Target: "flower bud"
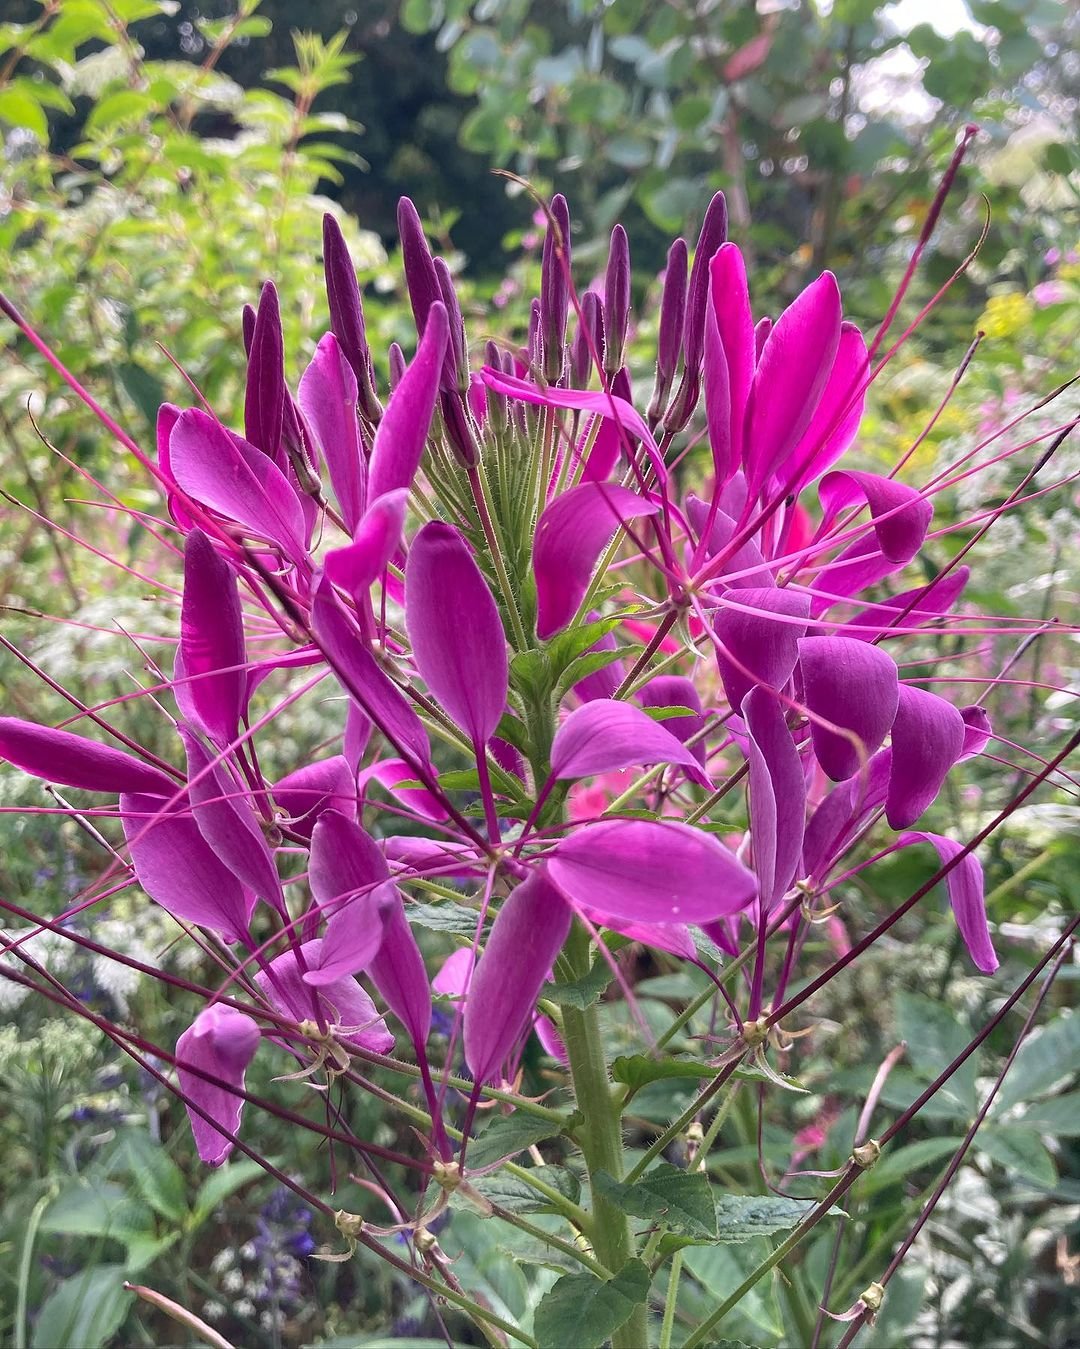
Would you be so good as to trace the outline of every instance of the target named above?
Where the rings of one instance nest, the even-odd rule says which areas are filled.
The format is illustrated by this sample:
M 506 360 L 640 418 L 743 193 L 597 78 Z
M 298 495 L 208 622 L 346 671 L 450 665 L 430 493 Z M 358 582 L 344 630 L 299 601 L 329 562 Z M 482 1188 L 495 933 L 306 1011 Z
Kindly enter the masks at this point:
M 560 193 L 551 202 L 551 215 L 543 248 L 541 278 L 540 319 L 544 377 L 550 383 L 557 383 L 563 375 L 565 334 L 569 303 L 570 265 L 570 221 L 567 203 Z
M 605 346 L 605 327 L 604 312 L 599 295 L 592 291 L 586 291 L 581 298 L 581 310 L 577 330 L 572 344 L 570 357 L 571 379 L 574 386 L 583 389 L 588 387 L 593 366 L 594 355 L 600 362 L 604 362 Z
M 631 292 L 630 255 L 626 232 L 621 224 L 616 224 L 612 231 L 608 261 L 605 278 L 604 305 L 604 323 L 606 338 L 604 369 L 608 375 L 614 374 L 622 364 L 628 325 Z
M 331 328 L 356 377 L 360 410 L 365 419 L 376 425 L 382 414 L 382 406 L 375 392 L 375 382 L 370 350 L 367 340 L 361 294 L 346 242 L 336 219 L 328 212 L 323 218 L 324 275 L 330 312 Z

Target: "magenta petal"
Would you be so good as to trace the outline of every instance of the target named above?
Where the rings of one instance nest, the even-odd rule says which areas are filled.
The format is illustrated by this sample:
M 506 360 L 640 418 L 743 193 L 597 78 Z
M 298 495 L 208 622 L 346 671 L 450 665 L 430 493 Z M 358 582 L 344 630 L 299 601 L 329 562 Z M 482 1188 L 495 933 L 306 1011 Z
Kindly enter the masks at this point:
M 189 789 L 193 815 L 199 831 L 216 856 L 243 884 L 284 914 L 285 904 L 280 881 L 272 853 L 250 805 L 246 789 L 240 787 L 231 776 L 223 762 L 217 762 L 193 734 L 181 727 L 180 732 L 187 754 Z
M 244 1091 L 246 1071 L 258 1047 L 260 1036 L 258 1025 L 252 1018 L 231 1007 L 215 1004 L 203 1010 L 189 1029 L 180 1036 L 176 1048 L 177 1072 L 199 1157 L 205 1163 L 216 1166 L 224 1162 L 234 1148 L 233 1142 L 221 1129 L 235 1136 L 239 1128 L 244 1102 L 240 1092 Z M 200 1069 L 221 1082 L 210 1081 L 194 1072 L 190 1068 Z M 200 1111 L 222 1127 L 217 1129 Z M 188 1102 L 199 1108 L 193 1111 Z
M 432 981 L 432 988 L 435 993 L 443 996 L 459 998 L 467 994 L 472 971 L 475 963 L 474 953 L 471 947 L 464 947 L 456 950 L 445 960 Z
M 731 604 L 725 603 L 714 620 L 714 631 L 718 640 L 717 659 L 720 674 L 732 708 L 738 709 L 749 691 L 760 683 L 779 691 L 783 689 L 794 670 L 798 657 L 798 643 L 806 631 L 810 602 L 806 594 L 786 588 L 747 587 L 728 593 Z
M 430 763 L 430 744 L 424 727 L 403 694 L 382 670 L 346 617 L 328 585 L 322 584 L 317 588 L 312 607 L 313 630 L 327 659 L 341 683 L 397 751 L 410 755 L 423 766 Z
M 187 409 L 177 421 L 170 438 L 170 463 L 178 485 L 196 500 L 240 524 L 251 535 L 277 545 L 290 560 L 302 567 L 306 562 L 306 524 L 301 504 L 287 478 L 267 456 L 229 433 L 227 429 L 200 409 Z
M 326 573 L 333 582 L 359 598 L 378 579 L 397 549 L 402 536 L 408 493 L 406 489 L 396 489 L 374 500 L 358 525 L 351 544 L 327 552 L 324 559 Z
M 731 428 L 732 414 L 728 364 L 723 349 L 715 317 L 710 306 L 705 316 L 703 384 L 707 432 L 713 460 L 714 476 L 717 486 L 724 485 L 741 466 L 740 449 L 732 443 Z
M 176 695 L 184 713 L 220 747 L 228 745 L 235 737 L 248 700 L 248 677 L 242 612 L 235 574 L 201 530 L 192 529 L 185 540 L 184 580 L 179 649 L 184 679 L 176 685 Z
M 181 409 L 166 402 L 159 407 L 156 422 L 156 443 L 158 463 L 164 477 L 169 486 L 175 486 L 175 478 L 173 474 L 169 454 L 169 440 L 172 430 L 181 414 Z M 186 531 L 193 526 L 194 521 L 173 491 L 169 491 L 167 499 L 168 510 L 171 517 L 181 530 Z
M 485 861 L 477 856 L 475 847 L 450 840 L 440 840 L 418 835 L 393 835 L 385 839 L 385 854 L 389 862 L 394 864 L 394 873 L 404 871 L 413 874 L 475 879 L 483 877 L 487 870 Z
M 960 709 L 965 728 L 963 748 L 961 757 L 965 759 L 981 754 L 992 737 L 992 728 L 990 719 L 984 708 L 978 705 L 971 705 Z
M 294 950 L 289 949 L 272 961 L 267 970 L 259 970 L 253 978 L 275 1010 L 299 1022 L 315 1020 L 316 1006 L 327 1022 L 337 1029 L 342 1038 L 375 1053 L 387 1053 L 393 1048 L 394 1038 L 371 999 L 354 977 L 345 977 L 316 989 L 305 983 L 302 970 Z M 323 958 L 323 940 L 317 939 L 303 943 L 304 964 L 309 971 L 319 969 Z
M 675 955 L 682 959 L 696 959 L 697 951 L 689 928 L 686 924 L 666 923 L 642 923 L 621 919 L 586 908 L 583 915 L 600 926 L 605 926 L 626 936 L 632 940 Z
M 573 912 L 539 866 L 515 888 L 499 910 L 482 954 L 470 981 L 463 1022 L 464 1055 L 475 1082 L 482 1083 L 498 1079 L 500 1069 L 532 1022 L 536 999 L 569 932 Z
M 245 439 L 276 461 L 281 446 L 286 390 L 284 371 L 283 335 L 277 291 L 272 281 L 266 281 L 263 286 L 250 344 L 245 403 Z
M 373 446 L 368 484 L 368 496 L 371 501 L 391 491 L 410 488 L 421 461 L 430 427 L 449 335 L 449 321 L 445 306 L 436 299 L 428 309 L 416 355 L 394 389 L 378 427 Z
M 764 342 L 754 376 L 748 404 L 746 435 L 746 467 L 751 500 L 756 498 L 761 487 L 772 474 L 778 473 L 808 428 L 825 389 L 838 350 L 841 324 L 841 301 L 835 277 L 826 271 L 800 294 L 774 324 Z
M 843 322 L 834 365 L 817 409 L 806 432 L 791 456 L 794 475 L 786 487 L 786 492 L 797 495 L 805 486 L 822 473 L 848 449 L 856 434 L 864 412 L 868 371 L 867 350 L 861 331 L 853 324 Z
M 744 908 L 756 894 L 755 878 L 713 835 L 677 822 L 617 819 L 576 828 L 546 858 L 551 877 L 573 902 L 614 918 L 649 923 L 700 923 Z
M 825 475 L 819 487 L 819 495 L 824 509 L 826 525 L 844 508 L 864 500 L 869 507 L 879 548 L 886 558 L 898 564 L 905 564 L 915 556 L 922 544 L 933 513 L 932 505 L 915 489 L 896 480 L 869 473 L 846 470 L 837 470 Z
M 573 711 L 556 731 L 551 752 L 551 774 L 557 779 L 575 779 L 644 764 L 680 764 L 699 773 L 699 765 L 693 754 L 674 735 L 636 706 L 620 701 L 603 699 L 588 702 Z
M 289 826 L 292 831 L 310 840 L 317 821 L 324 812 L 331 810 L 352 816 L 356 814 L 357 793 L 354 775 L 347 759 L 340 754 L 326 759 L 307 764 L 280 779 L 272 788 L 274 800 L 291 817 Z
M 588 412 L 614 421 L 630 440 L 640 441 L 661 484 L 667 481 L 667 471 L 661 454 L 646 422 L 629 401 L 612 393 L 601 391 L 583 391 L 557 387 L 542 388 L 514 375 L 509 375 L 490 367 L 485 367 L 480 375 L 489 389 L 534 405 Z
M 448 818 L 448 813 L 443 803 L 423 786 L 402 786 L 409 782 L 415 784 L 415 773 L 403 760 L 395 758 L 379 760 L 360 773 L 356 784 L 361 792 L 365 792 L 369 782 L 374 781 L 419 815 L 431 821 L 439 822 Z
M 690 709 L 692 715 L 675 717 L 663 723 L 666 730 L 683 743 L 698 735 L 705 725 L 701 700 L 693 681 L 683 676 L 665 675 L 653 678 L 635 694 L 640 705 L 645 708 L 663 708 L 674 707 Z M 704 769 L 706 757 L 704 740 L 699 738 L 690 749 L 699 765 Z
M 732 588 L 764 588 L 772 583 L 772 574 L 758 544 L 752 539 L 747 539 L 726 560 L 724 570 L 711 584 L 715 587 Z M 736 533 L 736 520 L 722 508 L 712 512 L 710 504 L 689 493 L 686 499 L 686 515 L 693 529 L 700 539 L 708 526 L 708 536 L 705 540 L 704 556 L 709 559 L 724 549 Z M 739 577 L 740 571 L 748 574 Z
M 868 606 L 855 614 L 844 625 L 844 634 L 863 640 L 873 640 L 883 633 L 909 631 L 947 615 L 951 610 L 962 593 L 970 576 L 970 568 L 960 565 L 939 580 L 898 594 L 879 604 Z
M 386 909 L 383 941 L 368 967 L 370 977 L 391 1010 L 406 1028 L 419 1054 L 423 1053 L 431 1022 L 431 989 L 423 959 L 407 919 L 400 896 L 395 890 L 393 900 Z
M 356 377 L 334 334 L 329 332 L 320 340 L 313 358 L 299 383 L 296 400 L 322 451 L 344 523 L 351 533 L 356 529 L 365 508 L 367 467 L 362 453 L 356 408 L 358 389 Z
M 994 973 L 999 964 L 990 935 L 986 915 L 984 897 L 984 876 L 982 866 L 973 852 L 969 852 L 944 878 L 950 900 L 960 933 L 976 967 L 985 974 Z M 899 841 L 901 846 L 925 841 L 931 843 L 937 852 L 942 864 L 947 864 L 963 851 L 962 845 L 947 837 L 920 831 L 914 831 L 902 835 Z
M 886 804 L 888 824 L 895 830 L 906 828 L 915 822 L 936 798 L 949 771 L 961 756 L 965 737 L 965 723 L 958 709 L 938 695 L 903 683 L 899 689 L 899 702 L 892 728 L 892 770 Z
M 765 688 L 755 688 L 748 693 L 741 709 L 748 734 L 749 810 L 755 872 L 758 878 L 760 902 L 766 914 L 787 890 L 795 877 L 802 851 L 804 830 L 806 791 L 803 767 L 781 704 Z
M 432 520 L 419 531 L 410 549 L 406 572 L 406 624 L 416 666 L 436 700 L 478 746 L 486 743 L 504 713 L 508 688 L 508 662 L 502 622 L 488 585 L 460 534 L 449 525 Z
M 807 823 L 804 836 L 802 873 L 806 876 L 820 882 L 851 841 L 865 820 L 884 803 L 891 773 L 892 750 L 884 748 L 870 759 L 868 772 L 841 782 L 826 795 L 814 811 Z
M 896 717 L 899 694 L 897 668 L 892 658 L 880 648 L 848 638 L 814 636 L 799 641 L 799 656 L 806 705 L 813 714 L 851 732 L 855 741 L 812 721 L 811 729 L 814 751 L 824 772 L 836 782 L 851 777 L 880 746 Z
M 310 986 L 320 987 L 366 969 L 382 944 L 386 919 L 392 906 L 401 902 L 391 881 L 385 858 L 373 840 L 358 824 L 333 810 L 323 814 L 313 832 L 309 869 L 309 881 L 314 899 L 329 918 L 321 948 L 319 964 L 303 977 Z
M 534 536 L 533 562 L 538 594 L 537 636 L 547 641 L 571 621 L 586 593 L 594 569 L 601 552 L 619 526 L 628 521 L 655 514 L 660 507 L 625 488 L 597 483 L 584 483 L 557 497 L 539 516 Z
M 903 565 L 887 558 L 882 552 L 874 536 L 865 536 L 855 540 L 841 551 L 836 558 L 820 571 L 812 587 L 814 594 L 811 612 L 815 618 L 826 611 L 836 602 L 855 595 L 896 572 Z
M 66 731 L 38 725 L 11 717 L 0 717 L 0 756 L 31 775 L 65 786 L 112 793 L 125 792 L 144 792 L 170 797 L 177 791 L 177 784 L 163 772 L 124 752 Z
M 157 796 L 125 792 L 120 798 L 121 821 L 135 872 L 142 889 L 175 918 L 219 932 L 227 943 L 235 942 L 247 933 L 256 900 L 253 891 L 246 890 L 234 873 L 219 859 L 199 831 L 186 801 L 166 808 L 166 802 Z
M 746 407 L 756 362 L 754 331 L 744 260 L 738 246 L 725 242 L 710 261 L 710 308 L 719 358 L 725 364 L 730 428 L 728 437 L 735 469 L 742 465 Z M 707 326 L 704 375 L 707 407 L 709 393 L 711 353 Z

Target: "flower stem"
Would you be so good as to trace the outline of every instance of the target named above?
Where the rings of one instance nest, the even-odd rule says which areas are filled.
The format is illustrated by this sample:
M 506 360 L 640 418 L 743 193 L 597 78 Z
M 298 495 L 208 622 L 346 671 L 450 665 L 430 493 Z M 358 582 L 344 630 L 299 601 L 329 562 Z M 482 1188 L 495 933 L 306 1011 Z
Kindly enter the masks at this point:
M 562 1029 L 578 1107 L 585 1120 L 577 1133 L 591 1181 L 600 1169 L 619 1181 L 624 1173 L 621 1119 L 612 1090 L 596 1005 L 581 1009 L 564 1006 Z M 593 1188 L 593 1247 L 602 1264 L 616 1273 L 637 1253 L 627 1213 Z M 648 1343 L 646 1304 L 638 1305 L 627 1322 L 612 1337 L 612 1349 L 643 1349 Z M 589 969 L 589 937 L 583 928 L 575 922 L 566 949 L 572 967 L 578 976 Z

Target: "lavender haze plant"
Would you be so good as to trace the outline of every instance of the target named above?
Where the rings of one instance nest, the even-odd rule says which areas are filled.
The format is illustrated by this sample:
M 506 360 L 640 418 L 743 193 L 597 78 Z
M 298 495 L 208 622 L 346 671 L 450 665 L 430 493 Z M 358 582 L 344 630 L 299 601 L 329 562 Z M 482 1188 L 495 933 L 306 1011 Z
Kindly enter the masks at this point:
M 770 1194 L 722 1195 L 706 1163 L 738 1090 L 799 1090 L 783 1070 L 802 1006 L 943 881 L 972 967 L 988 975 L 998 966 L 977 847 L 1063 760 L 1035 760 L 1001 814 L 962 841 L 928 829 L 923 818 L 958 763 L 987 753 L 994 735 L 983 701 L 958 706 L 904 661 L 992 623 L 957 612 L 969 574 L 964 550 L 913 582 L 939 497 L 975 470 L 965 463 L 927 483 L 847 465 L 870 384 L 895 350 L 885 342 L 964 149 L 960 146 L 887 320 L 870 342 L 845 317 L 836 278 L 826 271 L 774 318 L 754 319 L 746 267 L 717 195 L 694 251 L 672 244 L 660 308 L 655 387 L 643 414 L 630 377 L 631 269 L 626 233 L 616 227 L 602 287 L 579 296 L 572 281 L 568 203 L 553 201 L 528 347 L 470 346 L 449 270 L 432 252 L 411 202 L 399 209 L 405 274 L 419 338 L 414 356 L 380 389 L 355 274 L 334 219 L 324 221 L 324 258 L 331 325 L 293 394 L 286 381 L 278 294 L 270 281 L 245 319 L 248 379 L 241 436 L 224 409 L 161 407 L 155 454 L 140 451 L 6 300 L 3 310 L 162 488 L 164 514 L 146 520 L 167 577 L 182 570 L 171 656 L 149 655 L 147 696 L 172 723 L 174 753 L 162 758 L 55 679 L 50 686 L 73 709 L 54 727 L 0 718 L 0 753 L 14 766 L 60 787 L 98 793 L 99 805 L 62 808 L 109 833 L 105 871 L 58 916 L 2 901 L 25 925 L 7 941 L 4 975 L 92 1022 L 185 1102 L 199 1158 L 212 1167 L 243 1151 L 303 1198 L 321 1239 L 362 1245 L 473 1322 L 491 1344 L 671 1346 L 685 1246 L 785 1232 L 781 1244 L 679 1342 L 692 1349 L 822 1220 L 933 1092 L 856 1148 L 829 1193 L 796 1203 L 781 1180 Z M 191 1026 L 169 1047 L 92 1010 L 28 952 L 27 937 L 45 929 L 102 952 L 68 917 L 135 885 L 204 947 L 206 983 L 141 964 L 193 1006 Z M 451 1203 L 540 1239 L 560 1274 L 524 1321 L 501 1314 L 459 1280 L 433 1226 Z M 941 862 L 933 877 L 844 951 L 824 960 L 811 936 L 843 900 L 843 884 L 899 850 L 930 843 Z M 659 1030 L 639 1009 L 630 959 L 647 951 L 665 968 L 701 971 L 706 989 Z M 687 1107 L 629 1156 L 626 1109 L 647 1083 L 678 1076 L 700 1084 Z M 326 1141 L 325 1170 L 299 1178 L 282 1173 L 259 1146 L 263 1110 Z M 372 1091 L 416 1130 L 411 1154 L 356 1135 L 341 1096 Z M 293 709 L 330 698 L 340 715 L 333 736 L 282 773 L 278 741 Z M 249 1091 L 246 1074 L 259 1055 L 293 1078 L 291 1107 Z M 597 999 L 626 1007 L 637 1053 L 611 1054 Z M 878 1309 L 892 1265 L 847 1314 L 854 1330 Z M 541 1225 L 492 1181 L 496 1171 L 549 1213 Z M 522 1065 L 543 1055 L 546 1097 L 525 1095 Z M 1071 927 L 993 1019 L 996 1026 L 1039 971 L 1063 955 Z M 431 979 L 432 914 L 447 961 Z M 360 1200 L 374 1194 L 393 1218 L 380 1226 Z M 689 474 L 683 454 L 703 444 L 706 471 Z M 701 1012 L 712 1030 L 688 1042 L 682 1031 Z M 407 1167 L 408 1188 L 386 1178 L 387 1165 Z

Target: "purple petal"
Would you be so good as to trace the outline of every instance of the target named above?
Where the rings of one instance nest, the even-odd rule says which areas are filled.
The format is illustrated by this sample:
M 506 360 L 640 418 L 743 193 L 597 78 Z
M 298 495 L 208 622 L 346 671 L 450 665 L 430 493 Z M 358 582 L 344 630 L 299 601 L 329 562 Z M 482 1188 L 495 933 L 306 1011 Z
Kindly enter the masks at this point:
M 330 810 L 355 817 L 357 801 L 357 788 L 352 768 L 344 756 L 338 755 L 305 765 L 280 779 L 272 788 L 274 800 L 290 817 L 289 826 L 292 831 L 310 840 L 317 821 L 324 812 Z
M 837 859 L 845 850 L 863 823 L 885 800 L 891 769 L 892 751 L 886 748 L 871 758 L 867 774 L 857 776 L 840 783 L 828 793 L 814 811 L 806 825 L 803 848 L 803 874 L 820 882 Z
M 965 588 L 970 575 L 970 569 L 965 566 L 955 568 L 943 577 L 928 584 L 898 594 L 879 604 L 868 606 L 855 614 L 844 625 L 844 634 L 863 640 L 873 640 L 883 633 L 910 631 L 945 616 L 950 612 Z
M 341 683 L 396 750 L 407 754 L 422 765 L 430 764 L 430 744 L 425 729 L 405 697 L 379 666 L 349 622 L 328 586 L 323 584 L 317 588 L 312 607 L 313 630 L 327 659 Z
M 444 961 L 439 971 L 432 981 L 432 988 L 434 992 L 443 996 L 460 998 L 467 993 L 475 960 L 472 947 L 464 947 L 456 950 Z
M 417 667 L 433 696 L 478 746 L 485 744 L 505 711 L 508 683 L 506 642 L 498 609 L 485 580 L 463 539 L 452 526 L 433 520 L 420 529 L 410 548 L 406 572 L 406 625 Z
M 708 407 L 710 380 L 721 380 L 727 385 L 728 421 L 727 442 L 730 448 L 733 471 L 741 466 L 743 461 L 746 410 L 756 361 L 753 323 L 744 261 L 740 249 L 734 244 L 724 243 L 710 262 L 710 318 L 713 325 L 715 348 L 710 351 L 708 327 L 706 333 L 704 380 Z M 709 369 L 712 362 L 723 366 L 723 374 Z M 727 481 L 728 473 L 717 482 Z
M 280 452 L 286 391 L 282 326 L 277 292 L 273 282 L 268 280 L 263 285 L 250 345 L 245 403 L 245 439 L 276 462 Z
M 692 715 L 675 717 L 665 722 L 664 727 L 677 739 L 684 743 L 698 735 L 705 725 L 701 700 L 693 681 L 683 676 L 667 675 L 656 677 L 643 686 L 635 695 L 640 705 L 645 708 L 664 708 L 671 707 L 690 708 Z M 690 749 L 701 768 L 705 767 L 705 743 L 700 738 Z
M 773 577 L 759 546 L 753 539 L 746 539 L 726 561 L 724 570 L 711 584 L 725 588 L 762 588 L 771 584 Z M 692 528 L 700 538 L 708 525 L 709 530 L 705 545 L 704 555 L 707 560 L 722 551 L 736 534 L 736 519 L 722 509 L 712 510 L 710 504 L 689 493 L 686 499 L 686 512 Z M 748 574 L 739 577 L 740 571 Z
M 367 496 L 371 501 L 391 491 L 410 488 L 423 456 L 439 387 L 439 380 L 449 336 L 449 319 L 444 305 L 437 299 L 430 307 L 415 357 L 395 387 L 377 430 L 371 457 Z
M 806 795 L 803 767 L 781 704 L 765 688 L 755 688 L 748 693 L 741 709 L 748 733 L 749 809 L 754 866 L 758 879 L 760 901 L 766 914 L 787 890 L 795 877 L 802 853 Z
M 644 764 L 680 764 L 700 776 L 700 767 L 696 758 L 672 733 L 633 704 L 611 700 L 595 700 L 582 705 L 572 712 L 557 730 L 551 749 L 551 774 L 557 779 L 576 779 Z
M 406 917 L 400 895 L 395 891 L 393 901 L 386 910 L 383 941 L 368 967 L 370 977 L 391 1010 L 406 1028 L 418 1053 L 422 1056 L 431 1024 L 431 990 L 424 962 Z
M 961 757 L 965 759 L 981 754 L 992 737 L 992 728 L 989 716 L 980 705 L 970 705 L 961 709 L 961 716 L 965 726 L 963 749 Z
M 223 762 L 216 762 L 199 740 L 182 726 L 179 731 L 187 753 L 189 789 L 193 815 L 199 831 L 215 855 L 242 883 L 281 912 L 285 913 L 285 902 L 273 855 L 248 800 L 247 792 L 234 781 Z
M 617 528 L 626 521 L 656 514 L 659 507 L 625 488 L 594 483 L 584 483 L 557 497 L 539 516 L 534 536 L 533 563 L 538 595 L 537 636 L 547 641 L 571 621 L 585 595 L 598 558 Z
M 180 1036 L 176 1048 L 177 1072 L 199 1157 L 205 1163 L 216 1166 L 224 1162 L 234 1148 L 233 1142 L 221 1129 L 235 1136 L 239 1127 L 245 1099 L 238 1093 L 244 1090 L 246 1071 L 259 1045 L 260 1035 L 257 1023 L 239 1010 L 215 1003 L 203 1010 L 189 1029 Z M 192 1072 L 190 1068 L 200 1069 L 221 1081 L 220 1085 Z M 222 1128 L 217 1128 L 198 1111 L 204 1112 Z M 190 1109 L 189 1101 L 200 1109 Z
M 813 714 L 851 732 L 855 739 L 839 734 L 812 720 L 811 731 L 814 750 L 823 771 L 836 782 L 853 776 L 882 743 L 896 716 L 899 695 L 896 663 L 880 648 L 847 637 L 804 637 L 799 643 L 799 661 L 803 679 L 805 703 Z
M 481 377 L 487 386 L 499 393 L 534 405 L 588 412 L 614 421 L 632 439 L 641 441 L 661 484 L 667 481 L 667 472 L 662 456 L 646 423 L 631 403 L 615 394 L 602 391 L 585 391 L 556 387 L 542 388 L 514 375 L 507 374 L 486 366 L 481 372 Z
M 866 344 L 861 332 L 854 324 L 842 323 L 835 362 L 817 409 L 802 439 L 790 457 L 795 471 L 785 490 L 796 495 L 817 476 L 822 473 L 849 448 L 859 428 L 865 407 L 868 366 Z
M 933 513 L 932 505 L 919 492 L 903 483 L 874 474 L 847 470 L 837 470 L 826 475 L 818 488 L 825 514 L 824 524 L 830 523 L 843 508 L 862 500 L 869 506 L 878 545 L 883 555 L 891 562 L 904 565 L 917 553 L 922 544 Z
M 393 1047 L 395 1039 L 369 996 L 353 977 L 342 978 L 316 989 L 305 983 L 302 970 L 294 950 L 290 949 L 274 959 L 267 969 L 256 972 L 254 980 L 275 1009 L 299 1023 L 314 1020 L 317 1008 L 326 1021 L 338 1028 L 342 1038 L 375 1053 L 388 1053 Z M 310 971 L 320 968 L 323 957 L 323 940 L 317 939 L 303 943 L 304 966 Z
M 917 820 L 936 798 L 949 771 L 961 756 L 965 737 L 965 724 L 959 710 L 938 695 L 903 683 L 899 689 L 899 703 L 892 729 L 892 771 L 886 805 L 888 823 L 895 831 L 906 828 Z
M 741 466 L 738 447 L 732 441 L 732 400 L 729 371 L 714 313 L 711 306 L 706 313 L 703 378 L 706 425 L 713 462 L 714 477 L 717 485 L 724 485 Z
M 353 542 L 345 547 L 328 551 L 324 559 L 326 573 L 332 581 L 360 598 L 380 576 L 401 542 L 408 496 L 408 490 L 403 488 L 389 492 L 373 501 L 354 533 Z
M 120 799 L 121 820 L 135 872 L 143 890 L 174 917 L 220 933 L 228 944 L 240 940 L 248 931 L 256 899 L 215 854 L 198 829 L 186 801 L 171 806 L 155 820 L 166 804 L 160 797 L 126 792 Z
M 370 781 L 376 782 L 417 814 L 431 821 L 440 822 L 448 818 L 448 813 L 443 802 L 422 786 L 403 786 L 404 783 L 415 783 L 415 772 L 402 759 L 388 758 L 379 760 L 360 773 L 357 782 L 358 789 L 364 794 Z
M 323 238 L 324 270 L 330 314 L 331 326 L 350 365 L 357 381 L 365 415 L 372 423 L 379 420 L 382 409 L 376 396 L 370 351 L 367 340 L 361 295 L 351 257 L 339 224 L 328 212 L 323 218 Z
M 330 332 L 321 339 L 311 362 L 301 378 L 298 389 L 298 403 L 326 460 L 332 486 L 346 527 L 352 534 L 361 518 L 365 507 L 367 467 L 362 450 L 356 408 L 358 393 L 356 377 L 334 334 Z
M 322 816 L 313 830 L 308 879 L 314 899 L 329 918 L 320 952 L 320 963 L 303 977 L 310 986 L 320 987 L 366 969 L 382 944 L 386 918 L 392 906 L 401 902 L 391 881 L 385 858 L 369 835 L 354 821 L 331 809 Z
M 719 670 L 731 708 L 739 708 L 747 694 L 760 683 L 779 691 L 787 684 L 798 660 L 798 643 L 805 633 L 810 604 L 808 595 L 785 588 L 747 587 L 730 593 L 729 598 L 743 608 L 725 605 L 716 616 L 714 628 L 718 641 L 717 658 Z
M 159 468 L 169 486 L 176 485 L 169 454 L 169 441 L 174 426 L 181 414 L 181 409 L 166 402 L 159 407 L 156 422 L 156 445 Z M 176 494 L 170 491 L 167 497 L 167 504 L 170 516 L 182 531 L 186 531 L 193 527 L 194 521 L 188 511 L 184 508 Z
M 757 892 L 754 877 L 713 835 L 676 822 L 617 819 L 580 827 L 568 835 L 546 859 L 551 877 L 572 901 L 613 918 L 650 923 L 700 923 L 746 907 Z
M 688 286 L 684 335 L 686 370 L 696 381 L 700 368 L 704 343 L 706 313 L 709 305 L 710 279 L 709 263 L 726 240 L 728 223 L 726 201 L 723 192 L 716 192 L 706 210 L 695 248 Z
M 689 928 L 686 924 L 664 923 L 641 923 L 618 918 L 585 908 L 583 915 L 601 926 L 605 926 L 626 936 L 632 940 L 675 955 L 682 959 L 696 959 L 697 951 Z
M 248 702 L 248 678 L 242 612 L 235 574 L 202 531 L 194 528 L 185 539 L 184 580 L 179 649 L 184 679 L 175 686 L 177 698 L 185 715 L 222 748 L 234 739 Z
M 195 499 L 243 526 L 251 535 L 277 545 L 288 558 L 299 566 L 306 565 L 306 524 L 301 504 L 287 478 L 268 457 L 228 432 L 226 428 L 200 409 L 188 409 L 178 418 L 170 439 L 170 462 L 178 485 Z
M 126 792 L 143 792 L 170 797 L 178 790 L 176 782 L 160 770 L 122 751 L 87 739 L 67 731 L 38 725 L 11 717 L 0 717 L 0 756 L 27 773 L 64 786 L 111 793 Z
M 480 878 L 486 874 L 486 865 L 483 859 L 478 859 L 475 847 L 468 844 L 416 835 L 394 835 L 386 838 L 384 846 L 388 862 L 393 863 L 395 875 L 402 871 L 421 875 L 450 874 L 462 878 Z
M 827 271 L 800 294 L 774 324 L 765 340 L 754 376 L 748 404 L 746 434 L 746 466 L 751 499 L 756 498 L 762 485 L 783 466 L 808 428 L 825 389 L 838 350 L 841 320 L 841 300 L 835 277 Z
M 987 922 L 984 898 L 984 877 L 981 865 L 974 853 L 969 853 L 944 877 L 950 901 L 960 933 L 976 967 L 984 973 L 991 974 L 998 968 L 999 962 L 993 947 Z M 925 841 L 934 845 L 942 864 L 947 864 L 963 851 L 962 845 L 949 838 L 926 832 L 914 831 L 902 835 L 899 841 L 901 846 Z
M 463 1042 L 466 1061 L 476 1083 L 497 1080 L 499 1071 L 529 1027 L 534 1016 L 536 999 L 568 934 L 573 912 L 539 866 L 504 900 L 470 982 L 463 1023 Z

